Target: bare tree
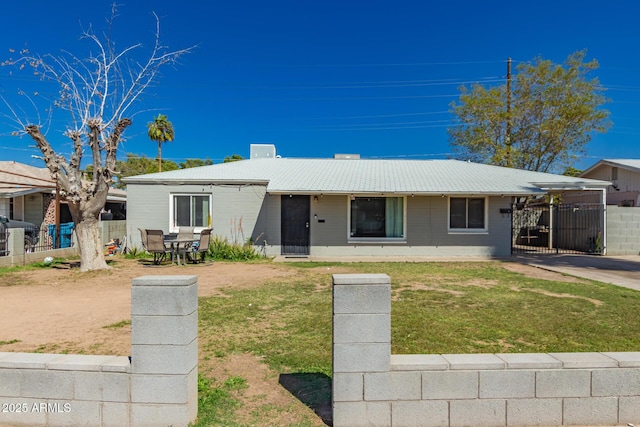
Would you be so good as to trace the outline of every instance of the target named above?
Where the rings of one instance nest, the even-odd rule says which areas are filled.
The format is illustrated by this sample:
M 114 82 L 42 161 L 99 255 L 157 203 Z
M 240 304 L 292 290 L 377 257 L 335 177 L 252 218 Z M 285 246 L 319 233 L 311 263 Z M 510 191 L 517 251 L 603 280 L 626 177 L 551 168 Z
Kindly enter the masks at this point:
M 17 109 L 9 106 L 21 129 L 20 134 L 29 134 L 41 151 L 47 168 L 60 187 L 68 202 L 76 231 L 82 271 L 107 269 L 99 236 L 98 221 L 100 212 L 104 208 L 115 171 L 117 149 L 125 131 L 132 123 L 131 119 L 141 97 L 158 76 L 158 72 L 163 66 L 175 63 L 182 56 L 191 51 L 193 47 L 172 51 L 160 43 L 160 20 L 154 13 L 156 25 L 153 45 L 147 49 L 139 42 L 118 51 L 110 32 L 100 37 L 90 28 L 82 32 L 82 38 L 88 40 L 91 48 L 86 57 L 81 57 L 65 51 L 58 56 L 50 54 L 41 57 L 24 51 L 18 59 L 5 61 L 2 65 L 12 65 L 22 69 L 31 67 L 41 80 L 56 83 L 59 91 L 52 107 L 67 111 L 70 119 L 64 135 L 71 140 L 73 147 L 70 155 L 66 157 L 56 152 L 49 141 L 40 118 L 36 123 L 20 118 Z M 85 149 L 90 149 L 93 169 L 92 179 L 86 181 L 82 179 L 81 163 Z M 116 12 L 114 5 L 109 23 L 111 28 Z

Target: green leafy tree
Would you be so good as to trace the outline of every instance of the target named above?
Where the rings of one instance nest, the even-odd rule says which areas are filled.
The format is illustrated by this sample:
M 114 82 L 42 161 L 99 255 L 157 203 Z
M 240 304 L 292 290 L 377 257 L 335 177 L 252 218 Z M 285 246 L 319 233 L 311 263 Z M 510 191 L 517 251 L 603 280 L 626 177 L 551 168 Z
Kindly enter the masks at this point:
M 168 120 L 166 115 L 159 114 L 153 121 L 147 124 L 149 138 L 158 144 L 158 157 L 157 155 L 158 170 L 162 172 L 162 144 L 168 142 L 172 142 L 175 137 L 174 129 L 172 123 Z
M 242 155 L 234 154 L 230 155 L 232 156 L 226 156 L 223 161 L 223 163 L 233 162 L 237 161 L 244 160 L 244 157 L 240 156 Z
M 544 172 L 562 170 L 571 165 L 583 154 L 594 132 L 606 132 L 610 124 L 608 120 L 609 112 L 601 108 L 607 101 L 597 78 L 589 79 L 589 74 L 598 68 L 598 63 L 595 59 L 585 63 L 586 50 L 570 54 L 563 65 L 558 65 L 539 57 L 530 62 L 518 64 L 515 78 L 510 85 L 506 83 L 492 88 L 474 84 L 470 89 L 462 86 L 459 100 L 451 104 L 451 110 L 458 123 L 449 129 L 450 142 L 458 158 L 477 162 Z
M 159 166 L 155 159 L 152 159 L 145 156 L 139 156 L 135 154 L 127 153 L 127 157 L 125 161 L 119 160 L 116 163 L 116 174 L 117 180 L 114 185 L 117 188 L 123 189 L 127 186 L 121 180 L 126 177 L 159 172 L 158 171 Z M 162 160 L 162 168 L 166 171 L 176 170 L 180 168 L 177 163 L 170 160 Z
M 573 167 L 567 167 L 563 173 L 563 175 L 568 176 L 577 177 L 584 171 Z
M 180 169 L 184 169 L 203 166 L 212 165 L 213 161 L 207 158 L 208 159 L 185 159 L 185 161 L 180 163 L 179 164 Z

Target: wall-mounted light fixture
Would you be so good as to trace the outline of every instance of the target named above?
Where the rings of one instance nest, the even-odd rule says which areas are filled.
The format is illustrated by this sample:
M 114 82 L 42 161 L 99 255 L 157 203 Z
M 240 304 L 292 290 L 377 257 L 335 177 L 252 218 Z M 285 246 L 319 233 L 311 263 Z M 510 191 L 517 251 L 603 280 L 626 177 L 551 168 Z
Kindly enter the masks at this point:
M 313 199 L 315 203 L 318 203 L 319 199 L 317 195 L 313 197 Z

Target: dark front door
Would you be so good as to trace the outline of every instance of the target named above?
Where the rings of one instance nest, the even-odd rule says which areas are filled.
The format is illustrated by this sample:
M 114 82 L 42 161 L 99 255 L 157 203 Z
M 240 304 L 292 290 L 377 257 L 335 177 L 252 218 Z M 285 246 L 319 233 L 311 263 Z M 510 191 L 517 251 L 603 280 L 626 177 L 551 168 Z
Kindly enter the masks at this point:
M 309 232 L 310 218 L 310 200 L 309 196 L 300 196 L 296 195 L 288 196 L 284 195 L 281 199 L 281 233 L 282 255 L 309 255 L 310 236 Z

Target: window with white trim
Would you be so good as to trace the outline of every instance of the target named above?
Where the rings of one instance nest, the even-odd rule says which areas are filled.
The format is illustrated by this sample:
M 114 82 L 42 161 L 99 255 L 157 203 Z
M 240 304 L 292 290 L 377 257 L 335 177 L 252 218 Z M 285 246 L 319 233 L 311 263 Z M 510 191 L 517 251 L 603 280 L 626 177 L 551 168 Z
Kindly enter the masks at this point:
M 180 227 L 193 227 L 197 229 L 201 229 L 210 227 L 211 219 L 211 195 L 172 194 L 171 199 L 170 228 L 171 232 L 177 232 Z
M 350 199 L 350 220 L 349 237 L 353 239 L 404 239 L 405 234 L 404 201 L 404 197 L 356 197 Z
M 487 231 L 487 199 L 484 197 L 449 197 L 449 230 L 456 231 Z

